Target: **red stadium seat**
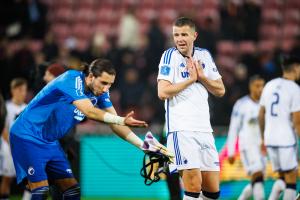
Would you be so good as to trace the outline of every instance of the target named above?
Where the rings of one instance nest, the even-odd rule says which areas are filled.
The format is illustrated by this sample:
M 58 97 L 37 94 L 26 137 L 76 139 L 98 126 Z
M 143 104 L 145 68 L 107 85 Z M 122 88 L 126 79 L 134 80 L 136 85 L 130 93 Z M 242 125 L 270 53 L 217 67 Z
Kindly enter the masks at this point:
M 236 45 L 235 43 L 229 40 L 222 40 L 224 41 L 219 41 L 217 44 L 217 53 L 221 56 L 229 56 L 233 57 L 235 56 L 237 52 Z
M 255 54 L 257 50 L 257 47 L 255 42 L 251 41 L 241 41 L 240 43 L 239 41 L 238 48 L 238 52 L 240 55 L 251 54 Z

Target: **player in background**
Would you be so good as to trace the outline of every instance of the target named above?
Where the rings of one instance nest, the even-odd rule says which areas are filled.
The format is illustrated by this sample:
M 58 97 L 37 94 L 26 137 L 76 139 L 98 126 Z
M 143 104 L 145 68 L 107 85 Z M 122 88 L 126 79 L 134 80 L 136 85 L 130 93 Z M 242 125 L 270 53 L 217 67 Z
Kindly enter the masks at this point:
M 259 101 L 265 82 L 263 78 L 257 75 L 255 75 L 250 78 L 249 83 L 249 94 L 237 100 L 237 101 L 234 105 L 231 117 L 228 136 L 227 142 L 228 150 L 229 163 L 232 164 L 235 162 L 234 152 L 235 154 L 235 145 L 237 137 L 239 141 L 239 149 L 242 162 L 244 167 L 246 171 L 251 177 L 251 184 L 246 185 L 238 199 L 243 200 L 250 199 L 251 196 L 253 196 L 255 200 L 260 200 L 264 199 L 263 174 L 265 168 L 265 164 L 264 157 L 265 152 L 262 152 L 261 146 L 262 144 L 259 126 L 258 121 L 259 105 Z
M 294 200 L 296 197 L 296 185 L 298 164 L 297 155 L 297 134 L 300 135 L 300 87 L 294 82 L 300 78 L 300 59 L 296 57 L 287 55 L 282 57 L 282 68 L 283 72 L 282 77 L 276 78 L 268 82 L 263 90 L 260 101 L 259 122 L 260 127 L 264 144 L 266 146 L 268 155 L 271 162 L 273 171 L 278 172 L 283 179 L 284 180 L 279 179 L 274 184 L 269 199 L 271 200 L 278 199 L 281 191 L 284 189 L 284 193 L 283 200 Z
M 208 92 L 216 96 L 221 97 L 225 94 L 225 89 L 221 77 L 213 60 L 210 54 L 206 49 L 202 49 L 194 46 L 194 42 L 197 36 L 194 23 L 190 18 L 182 17 L 177 19 L 173 25 L 173 37 L 176 48 L 170 48 L 163 53 L 159 66 L 158 78 L 158 97 L 165 101 L 166 118 L 168 138 L 167 139 L 167 146 L 169 150 L 175 154 L 175 165 L 170 165 L 170 170 L 172 174 L 177 170 L 182 178 L 184 189 L 184 200 L 212 199 L 218 199 L 220 194 L 219 181 L 220 172 L 218 151 L 217 152 L 210 122 L 208 99 Z
M 12 125 L 16 118 L 23 110 L 26 106 L 25 100 L 27 95 L 27 81 L 22 78 L 16 78 L 11 81 L 10 87 L 11 95 L 11 99 L 6 102 L 6 107 L 7 113 L 5 121 L 5 127 L 2 133 L 0 151 L 0 173 L 2 176 L 2 180 L 0 186 L 0 199 L 8 199 L 10 194 L 12 180 L 14 179 L 16 175 L 15 170 L 9 145 L 9 131 Z M 23 199 L 30 199 L 31 195 L 29 191 L 25 190 L 23 195 Z
M 108 123 L 116 134 L 138 148 L 144 150 L 142 140 L 134 134 L 128 126 L 144 127 L 148 125 L 145 122 L 134 119 L 132 111 L 125 117 L 118 116 L 109 98 L 109 89 L 114 82 L 116 73 L 114 68 L 110 61 L 103 59 L 96 59 L 82 71 L 72 70 L 67 71 L 45 86 L 33 99 L 19 116 L 11 128 L 10 137 L 11 150 L 16 171 L 18 183 L 27 183 L 32 193 L 32 200 L 47 199 L 49 188 L 49 181 L 52 181 L 62 189 L 64 200 L 72 199 L 73 200 L 80 199 L 80 188 L 78 182 L 74 177 L 64 153 L 61 148 L 58 139 L 62 138 L 74 125 L 87 118 L 102 122 Z

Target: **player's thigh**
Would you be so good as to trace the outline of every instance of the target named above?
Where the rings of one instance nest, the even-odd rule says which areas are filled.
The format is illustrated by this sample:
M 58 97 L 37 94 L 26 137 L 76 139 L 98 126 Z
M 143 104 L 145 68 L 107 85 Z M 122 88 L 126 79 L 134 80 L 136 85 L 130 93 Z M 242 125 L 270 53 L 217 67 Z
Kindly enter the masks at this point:
M 49 180 L 54 181 L 54 182 L 59 184 L 59 186 L 62 190 L 63 191 L 74 185 L 78 184 L 77 183 L 76 179 L 75 179 L 71 168 L 69 162 L 66 157 L 64 152 L 60 146 L 59 144 L 56 149 L 53 152 L 53 158 L 47 163 L 46 170 L 48 177 Z
M 11 149 L 15 167 L 17 180 L 18 183 L 22 182 L 25 179 L 32 183 L 42 182 L 48 179 L 45 169 L 46 168 L 46 164 L 51 158 L 51 152 L 53 145 L 38 144 L 33 142 L 29 141 L 16 137 L 10 137 L 11 145 Z
M 64 191 L 72 187 L 73 186 L 78 184 L 77 180 L 74 178 L 63 178 L 65 179 L 60 179 L 54 180 L 54 184 L 58 186 L 62 192 L 63 191 Z
M 201 173 L 200 169 L 186 169 L 184 170 L 180 170 L 179 173 L 182 179 L 183 183 L 184 189 L 189 192 L 199 192 L 201 191 L 201 187 L 202 181 Z
M 282 147 L 284 148 L 279 147 L 278 153 L 281 171 L 287 172 L 295 170 L 298 168 L 297 152 L 297 148 L 296 146 L 293 146 L 289 147 Z
M 248 174 L 252 176 L 254 174 L 259 173 L 264 171 L 265 167 L 265 159 L 261 153 L 260 148 L 259 146 L 255 147 L 254 147 L 246 149 L 241 151 L 241 158 L 243 165 L 243 166 Z
M 202 176 L 202 190 L 208 192 L 217 192 L 221 189 L 219 187 L 220 181 L 220 172 L 218 171 L 203 171 L 201 172 Z

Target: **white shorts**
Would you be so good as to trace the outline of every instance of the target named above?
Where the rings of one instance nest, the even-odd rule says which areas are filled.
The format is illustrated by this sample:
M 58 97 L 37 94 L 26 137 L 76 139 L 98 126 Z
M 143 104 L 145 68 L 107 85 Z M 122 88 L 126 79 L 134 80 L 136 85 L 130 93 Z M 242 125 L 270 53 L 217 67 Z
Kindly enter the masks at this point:
M 281 146 L 275 147 L 267 147 L 267 151 L 270 161 L 272 165 L 273 171 L 277 171 L 282 172 L 293 170 L 298 168 L 297 153 L 297 147 L 295 144 L 294 146 L 286 147 L 279 147 Z
M 10 147 L 8 143 L 2 138 L 1 137 L 0 144 L 0 175 L 10 177 L 15 177 L 16 175 L 16 174 L 12 158 Z
M 264 172 L 266 164 L 266 160 L 262 154 L 261 153 L 260 146 L 252 146 L 252 147 L 245 149 L 244 149 L 240 151 L 241 159 L 244 168 L 249 175 L 251 175 L 259 171 Z
M 199 168 L 202 171 L 220 171 L 220 166 L 218 153 L 215 146 L 215 141 L 212 133 L 208 133 L 188 131 L 179 131 L 177 132 L 173 132 L 169 133 L 167 141 L 167 148 L 172 152 L 173 152 L 175 156 L 174 163 L 169 166 L 171 173 L 175 172 L 179 170 Z

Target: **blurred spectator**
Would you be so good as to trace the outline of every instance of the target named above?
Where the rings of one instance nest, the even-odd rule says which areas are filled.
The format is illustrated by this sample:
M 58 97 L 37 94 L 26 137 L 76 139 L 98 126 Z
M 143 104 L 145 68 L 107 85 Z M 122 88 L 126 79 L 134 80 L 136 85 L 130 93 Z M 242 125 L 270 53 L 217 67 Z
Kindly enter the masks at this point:
M 127 48 L 136 49 L 139 47 L 140 41 L 139 29 L 140 27 L 139 22 L 135 15 L 135 9 L 132 7 L 130 7 L 127 11 L 127 13 L 122 16 L 120 21 L 119 30 L 119 46 L 122 48 Z
M 230 1 L 225 1 L 225 5 L 221 10 L 221 22 L 222 38 L 228 40 L 238 41 L 241 40 L 244 33 L 245 32 L 241 13 L 243 12 L 240 7 L 241 5 L 240 1 L 236 0 L 228 0 Z
M 45 72 L 44 77 L 43 75 L 43 80 L 47 83 L 48 83 L 54 79 L 58 76 L 66 71 L 66 70 L 63 65 L 56 63 L 52 63 L 54 64 L 49 65 Z
M 31 73 L 34 69 L 34 58 L 29 48 L 29 40 L 27 39 L 25 39 L 21 41 L 21 48 L 16 52 L 12 58 L 12 60 L 11 64 L 13 77 L 21 77 L 26 78 L 26 80 L 30 82 L 30 75 Z
M 144 90 L 144 81 L 141 81 L 139 75 L 138 71 L 134 68 L 132 67 L 126 69 L 124 75 L 124 79 L 120 86 L 120 90 L 122 98 L 121 99 L 121 105 L 123 110 L 132 108 L 138 106 L 142 95 Z
M 243 34 L 242 40 L 252 40 L 257 41 L 258 39 L 258 31 L 260 23 L 261 13 L 261 9 L 257 2 L 254 0 L 246 0 L 244 3 L 242 8 L 241 9 L 244 29 Z
M 147 56 L 146 60 L 148 67 L 146 70 L 148 70 L 148 74 L 152 73 L 150 72 L 155 72 L 157 71 L 157 67 L 159 63 L 160 58 L 164 50 L 166 42 L 166 38 L 158 23 L 157 19 L 153 19 L 150 24 L 150 28 L 147 34 L 148 38 L 148 46 L 146 56 Z
M 214 22 L 213 24 L 213 20 L 210 16 L 206 16 L 208 17 L 205 17 L 203 25 L 200 25 L 198 29 L 198 36 L 195 42 L 195 45 L 209 50 L 213 56 L 214 55 L 216 54 L 216 44 L 219 36 L 215 29 Z
M 44 43 L 43 46 L 42 51 L 46 56 L 46 60 L 50 61 L 54 59 L 58 56 L 58 45 L 55 43 L 53 34 L 50 32 L 48 32 L 45 37 L 44 39 Z

